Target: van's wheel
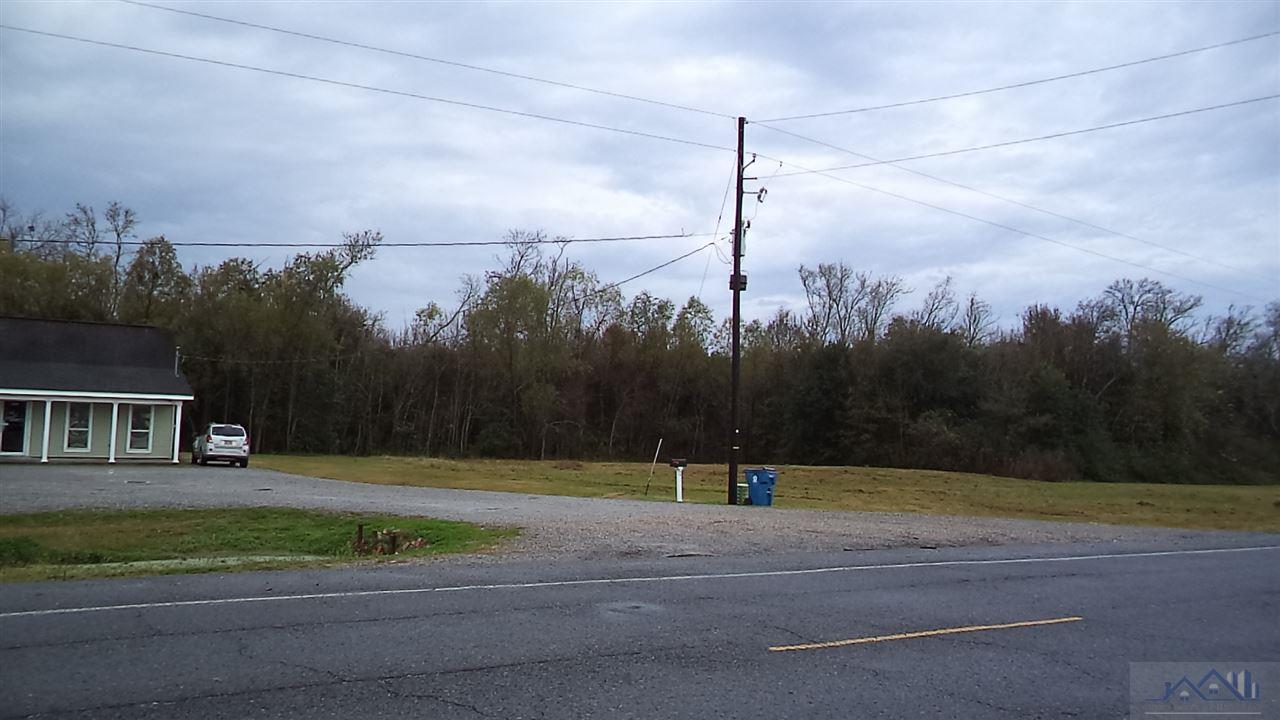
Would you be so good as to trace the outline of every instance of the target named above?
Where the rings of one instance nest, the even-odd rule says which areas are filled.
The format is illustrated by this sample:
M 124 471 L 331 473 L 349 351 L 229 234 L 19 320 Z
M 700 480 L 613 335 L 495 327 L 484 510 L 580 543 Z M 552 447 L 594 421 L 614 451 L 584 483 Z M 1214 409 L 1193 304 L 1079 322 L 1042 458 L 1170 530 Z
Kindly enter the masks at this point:
M 249 460 L 247 458 L 239 461 L 239 466 L 242 468 L 247 468 L 249 464 Z
M 208 460 L 203 456 L 201 456 L 198 462 L 199 465 L 203 466 L 207 466 Z

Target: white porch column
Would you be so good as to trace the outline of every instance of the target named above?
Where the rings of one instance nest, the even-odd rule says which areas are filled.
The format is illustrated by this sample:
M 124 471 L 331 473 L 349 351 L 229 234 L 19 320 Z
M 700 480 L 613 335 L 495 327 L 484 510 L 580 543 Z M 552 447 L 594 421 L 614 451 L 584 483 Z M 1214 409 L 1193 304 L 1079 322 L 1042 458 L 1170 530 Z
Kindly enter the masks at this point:
M 48 463 L 48 456 L 50 436 L 52 400 L 46 399 L 45 401 L 43 423 L 43 434 L 41 462 Z
M 114 401 L 110 404 L 112 408 L 111 413 L 109 451 L 108 463 L 116 463 L 116 449 L 118 425 L 119 405 L 119 401 Z
M 175 464 L 179 462 L 181 418 L 182 416 L 182 401 L 174 402 L 174 417 L 173 438 L 172 461 Z

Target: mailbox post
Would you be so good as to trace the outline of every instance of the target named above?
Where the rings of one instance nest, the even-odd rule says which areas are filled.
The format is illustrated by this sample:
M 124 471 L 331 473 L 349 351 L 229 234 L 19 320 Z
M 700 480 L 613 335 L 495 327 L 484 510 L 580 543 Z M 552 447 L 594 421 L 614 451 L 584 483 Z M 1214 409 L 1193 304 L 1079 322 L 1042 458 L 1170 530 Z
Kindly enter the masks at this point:
M 672 458 L 669 463 L 670 467 L 674 468 L 675 472 L 675 486 L 676 502 L 683 503 L 683 472 L 688 463 L 686 458 Z

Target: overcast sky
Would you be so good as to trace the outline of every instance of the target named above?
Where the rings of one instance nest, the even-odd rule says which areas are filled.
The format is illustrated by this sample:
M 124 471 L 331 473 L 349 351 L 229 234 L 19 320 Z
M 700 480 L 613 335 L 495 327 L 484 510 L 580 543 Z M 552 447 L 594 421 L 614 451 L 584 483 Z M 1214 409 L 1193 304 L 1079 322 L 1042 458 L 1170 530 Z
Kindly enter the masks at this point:
M 20 210 L 61 214 L 80 202 L 102 209 L 113 199 L 137 209 L 141 238 L 162 234 L 172 241 L 336 242 L 343 232 L 372 228 L 397 242 L 493 240 L 516 228 L 577 237 L 713 232 L 734 163 L 728 152 L 0 29 L 0 194 Z M 768 178 L 779 164 L 761 159 L 750 169 L 770 191 L 763 206 L 747 197 L 749 287 L 743 306 L 749 319 L 804 305 L 796 267 L 841 260 L 861 270 L 901 276 L 916 292 L 902 301 L 904 310 L 947 274 L 961 293 L 978 292 L 1008 324 L 1030 302 L 1072 307 L 1119 277 L 1150 277 L 1204 297 L 1210 311 L 1280 299 L 1280 102 L 1268 101 L 1161 121 L 901 165 L 1148 241 L 1144 243 L 885 166 L 841 171 L 841 177 L 1147 267 L 1141 268 L 818 176 Z M 218 2 L 172 7 L 758 119 L 857 108 L 993 87 L 1150 57 L 1280 29 L 1280 3 L 825 3 L 519 4 Z M 733 147 L 734 120 L 347 47 L 118 2 L 7 2 L 0 5 L 3 24 Z M 776 127 L 879 158 L 896 158 L 1056 133 L 1280 93 L 1280 38 L 1273 37 L 1162 61 L 1025 88 L 879 111 L 776 123 Z M 347 292 L 396 327 L 430 301 L 450 305 L 460 276 L 496 266 L 496 248 L 388 248 L 354 273 Z M 728 312 L 727 268 L 708 250 L 624 287 L 682 300 L 698 294 L 722 316 Z M 709 241 L 699 237 L 570 247 L 569 253 L 610 282 L 656 265 Z M 746 149 L 812 169 L 851 164 L 859 159 L 749 123 Z M 183 265 L 216 263 L 232 251 L 184 248 Z M 277 266 L 286 253 L 251 248 L 234 252 Z M 732 228 L 732 196 L 719 232 Z

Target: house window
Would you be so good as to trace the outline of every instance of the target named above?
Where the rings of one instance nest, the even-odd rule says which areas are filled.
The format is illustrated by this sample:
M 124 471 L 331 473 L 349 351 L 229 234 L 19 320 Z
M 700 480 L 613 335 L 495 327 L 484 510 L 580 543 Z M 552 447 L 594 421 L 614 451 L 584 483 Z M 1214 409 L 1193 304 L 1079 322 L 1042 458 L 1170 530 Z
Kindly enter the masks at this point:
M 152 422 L 153 408 L 149 405 L 130 405 L 129 437 L 127 448 L 127 452 L 150 453 L 152 444 Z
M 64 444 L 64 451 L 71 452 L 88 452 L 90 449 L 92 425 L 92 404 L 72 402 L 67 404 L 66 429 Z

